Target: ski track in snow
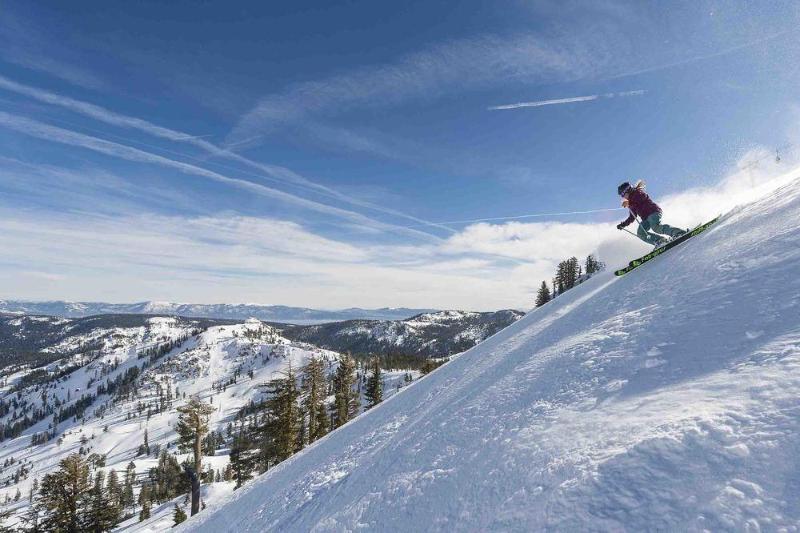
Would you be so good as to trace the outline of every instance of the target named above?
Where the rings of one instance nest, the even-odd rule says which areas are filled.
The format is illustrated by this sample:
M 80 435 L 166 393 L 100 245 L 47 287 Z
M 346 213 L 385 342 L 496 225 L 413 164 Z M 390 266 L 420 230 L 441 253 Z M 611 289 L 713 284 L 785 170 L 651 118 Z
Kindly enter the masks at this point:
M 763 199 L 731 211 L 707 231 L 619 279 L 606 272 L 565 293 L 297 455 L 186 523 L 183 530 L 200 531 L 584 531 L 751 531 L 800 529 L 800 369 L 800 182 L 795 181 Z

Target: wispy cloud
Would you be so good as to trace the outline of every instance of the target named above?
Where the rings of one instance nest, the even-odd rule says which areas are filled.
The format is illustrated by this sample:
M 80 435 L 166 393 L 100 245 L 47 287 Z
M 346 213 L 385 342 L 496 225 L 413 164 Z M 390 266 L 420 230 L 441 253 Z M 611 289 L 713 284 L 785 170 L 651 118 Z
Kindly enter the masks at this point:
M 378 140 L 375 135 L 367 136 L 350 129 L 326 125 L 314 120 L 305 120 L 299 133 L 309 140 L 327 149 L 339 150 L 347 152 L 362 153 L 376 155 L 390 159 L 398 157 L 395 151 L 385 143 Z
M 60 281 L 65 279 L 64 275 L 49 272 L 35 271 L 28 271 L 20 273 L 25 276 L 29 276 L 35 278 L 47 281 Z
M 101 78 L 89 71 L 73 65 L 58 61 L 46 56 L 19 49 L 15 46 L 2 52 L 3 59 L 9 63 L 15 64 L 31 70 L 40 71 L 77 86 L 97 90 L 104 89 L 107 85 Z
M 437 97 L 453 89 L 477 88 L 514 81 L 535 82 L 576 79 L 600 69 L 604 61 L 579 42 L 564 38 L 558 43 L 532 35 L 518 35 L 508 37 L 486 36 L 438 44 L 388 64 L 366 67 L 323 79 L 293 85 L 283 92 L 266 96 L 239 121 L 226 140 L 232 142 L 294 122 L 311 113 L 319 113 L 328 116 L 348 111 L 356 107 L 377 107 L 397 104 L 407 100 Z
M 488 110 L 509 110 L 523 108 L 537 107 L 575 103 L 622 97 L 639 96 L 646 94 L 646 90 L 633 90 L 633 91 L 599 94 L 584 96 L 561 98 L 535 101 L 493 106 L 489 107 Z
M 491 254 L 507 257 L 551 263 L 551 264 L 570 256 L 584 256 L 593 250 L 599 242 L 617 237 L 617 232 L 611 224 L 546 222 L 530 223 L 509 222 L 502 224 L 477 223 L 469 226 L 459 233 L 449 238 L 443 248 L 446 251 L 461 253 L 465 252 Z
M 96 74 L 81 66 L 79 61 L 72 57 L 64 60 L 63 55 L 70 55 L 67 47 L 53 45 L 49 36 L 39 28 L 30 22 L 17 17 L 11 11 L 10 5 L 4 4 L 0 14 L 0 56 L 6 62 L 18 65 L 31 70 L 42 72 L 77 86 L 92 89 L 102 89 L 108 85 Z
M 711 59 L 728 55 L 740 51 L 760 46 L 784 36 L 796 34 L 796 28 L 790 29 L 778 32 L 756 39 L 709 53 L 695 55 L 660 64 L 652 65 L 625 71 L 608 77 L 605 79 L 617 79 L 665 70 Z
M 0 191 L 7 191 L 36 205 L 59 209 L 108 213 L 138 212 L 143 206 L 197 212 L 199 202 L 187 191 L 163 186 L 149 187 L 138 178 L 128 179 L 91 164 L 80 165 L 76 168 L 68 168 L 63 165 L 55 166 L 36 161 L 26 161 L 0 155 Z
M 136 130 L 158 138 L 191 145 L 213 156 L 244 165 L 259 172 L 250 174 L 255 177 L 283 184 L 288 184 L 355 206 L 387 214 L 416 222 L 423 226 L 437 227 L 448 232 L 450 230 L 409 214 L 359 199 L 313 181 L 285 167 L 258 162 L 232 151 L 232 147 L 222 148 L 207 140 L 204 135 L 195 135 L 163 127 L 146 120 L 118 113 L 91 103 L 74 99 L 20 83 L 0 75 L 0 88 L 34 99 L 47 104 L 57 106 L 107 124 L 122 128 Z M 329 137 L 333 136 L 352 147 L 357 144 L 362 150 L 379 151 L 381 147 L 370 143 L 365 139 L 337 130 L 326 129 L 319 132 Z M 258 139 L 262 135 L 254 135 L 236 144 L 246 144 Z M 213 162 L 207 164 L 230 170 L 243 171 Z M 187 155 L 180 154 L 189 159 L 197 159 Z
M 596 251 L 613 268 L 647 248 L 636 239 L 614 229 L 613 223 L 507 222 L 499 225 L 486 222 L 471 225 L 442 242 L 413 245 L 371 244 L 360 246 L 315 234 L 303 225 L 279 219 L 230 215 L 198 216 L 158 215 L 151 213 L 108 214 L 47 212 L 38 217 L 18 206 L 0 207 L 0 247 L 5 253 L 0 262 L 0 290 L 8 297 L 119 300 L 161 299 L 202 302 L 227 301 L 256 301 L 327 307 L 402 305 L 480 309 L 530 306 L 539 283 L 550 279 L 558 261 L 574 254 L 577 258 Z M 777 177 L 767 171 L 775 166 L 749 167 L 745 170 L 736 169 L 719 183 L 672 196 L 656 198 L 664 209 L 666 222 L 687 226 L 740 202 L 751 200 L 796 177 L 799 168 Z M 765 157 L 772 152 L 745 154 L 743 162 Z
M 489 222 L 508 221 L 535 218 L 548 218 L 564 216 L 571 216 L 587 214 L 593 214 L 606 213 L 620 211 L 624 211 L 624 208 L 602 208 L 598 209 L 562 212 L 539 213 L 507 216 L 460 220 L 440 221 L 436 223 L 443 225 L 475 224 L 482 222 Z
M 766 44 L 792 32 L 786 30 L 731 46 L 731 36 L 723 35 L 706 43 L 698 43 L 692 25 L 685 24 L 686 9 L 657 9 L 658 17 L 650 9 L 613 6 L 588 11 L 584 1 L 571 10 L 581 14 L 566 32 L 563 28 L 551 28 L 538 34 L 519 34 L 501 37 L 491 35 L 440 43 L 387 63 L 357 68 L 341 73 L 288 86 L 284 90 L 264 96 L 250 111 L 243 115 L 227 137 L 226 143 L 233 143 L 256 134 L 267 134 L 282 130 L 291 124 L 307 124 L 312 116 L 325 119 L 364 109 L 395 106 L 411 101 L 437 98 L 443 95 L 518 83 L 531 85 L 579 80 L 607 80 L 662 70 L 722 56 Z M 567 104 L 645 94 L 639 90 L 619 93 L 599 94 L 526 102 L 492 107 L 496 110 Z M 551 9 L 563 12 L 563 2 L 554 2 Z M 737 31 L 736 38 L 748 39 L 746 34 Z M 664 42 L 677 43 L 664 46 Z
M 31 218 L 27 211 L 0 209 L 0 245 L 8 257 L 14 257 L 14 265 L 0 259 L 0 287 L 5 295 L 44 298 L 54 297 L 126 300 L 148 298 L 187 301 L 258 301 L 327 307 L 402 305 L 425 301 L 437 306 L 475 307 L 474 291 L 487 295 L 480 308 L 507 307 L 512 290 L 495 265 L 485 259 L 461 257 L 438 252 L 431 244 L 417 247 L 357 246 L 317 235 L 295 223 L 274 219 L 234 216 L 191 217 L 155 215 L 151 213 L 119 217 L 66 213 Z M 42 264 L 65 278 L 61 281 L 54 279 L 45 287 L 39 278 L 23 279 L 18 273 L 36 270 Z M 414 266 L 402 262 L 411 250 L 430 259 Z
M 436 242 L 438 238 L 428 233 L 378 221 L 358 213 L 307 199 L 257 183 L 237 178 L 232 178 L 210 170 L 117 143 L 75 132 L 4 112 L 0 112 L 0 125 L 30 136 L 72 146 L 76 146 L 111 156 L 134 162 L 154 164 L 173 169 L 186 174 L 205 178 L 291 205 L 324 214 L 348 220 L 355 224 L 382 231 L 389 231 Z

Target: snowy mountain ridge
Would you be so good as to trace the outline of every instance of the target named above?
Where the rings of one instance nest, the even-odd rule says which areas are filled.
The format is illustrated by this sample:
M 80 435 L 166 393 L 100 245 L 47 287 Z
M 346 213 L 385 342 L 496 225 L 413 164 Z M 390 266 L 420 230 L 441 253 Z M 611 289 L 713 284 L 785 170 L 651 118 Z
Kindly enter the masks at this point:
M 501 311 L 493 313 L 475 313 L 456 311 L 443 311 L 418 316 L 404 321 L 348 321 L 306 326 L 271 323 L 284 336 L 297 342 L 309 343 L 339 352 L 349 351 L 361 355 L 372 353 L 386 354 L 390 352 L 419 357 L 443 357 L 465 350 L 521 317 L 522 313 L 514 311 Z M 0 369 L 9 364 L 29 363 L 35 366 L 63 355 L 68 355 L 85 344 L 95 342 L 114 329 L 146 326 L 153 315 L 96 315 L 80 318 L 64 318 L 51 316 L 0 314 Z M 236 325 L 240 320 L 198 318 L 188 320 L 201 329 L 217 325 Z
M 0 315 L 0 369 L 10 365 L 28 364 L 36 366 L 58 358 L 67 357 L 78 351 L 89 351 L 92 343 L 98 342 L 118 329 L 124 330 L 149 327 L 154 317 L 149 315 L 97 315 L 81 318 L 64 318 L 51 316 L 29 315 Z M 181 323 L 192 324 L 195 328 L 204 329 L 214 325 L 231 324 L 233 321 L 199 318 L 201 319 L 181 319 Z
M 0 313 L 47 315 L 75 318 L 106 314 L 137 314 L 174 315 L 190 317 L 228 319 L 245 319 L 253 317 L 266 321 L 296 323 L 315 323 L 356 319 L 393 320 L 400 320 L 433 310 L 427 309 L 390 308 L 369 309 L 353 308 L 338 310 L 323 310 L 276 305 L 250 304 L 197 304 L 150 301 L 127 304 L 116 304 L 100 302 L 79 302 L 57 301 L 38 302 L 17 300 L 0 300 Z
M 800 181 L 794 181 L 725 215 L 707 231 L 621 278 L 603 273 L 553 300 L 288 460 L 179 527 L 181 531 L 442 531 L 531 531 L 536 530 L 687 531 L 796 530 L 800 519 L 797 453 L 800 440 Z
M 370 320 L 356 320 L 305 326 L 288 326 L 281 331 L 289 338 L 342 352 L 347 351 L 355 353 L 399 353 L 424 357 L 443 357 L 464 351 L 523 317 L 524 313 L 513 310 L 490 312 L 470 312 L 449 310 L 420 314 L 405 320 L 382 321 Z

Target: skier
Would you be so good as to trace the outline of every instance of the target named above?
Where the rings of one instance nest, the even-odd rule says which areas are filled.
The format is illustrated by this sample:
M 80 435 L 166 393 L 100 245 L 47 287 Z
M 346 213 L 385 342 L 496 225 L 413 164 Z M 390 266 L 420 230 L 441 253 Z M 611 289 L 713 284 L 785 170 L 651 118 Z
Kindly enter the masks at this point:
M 667 235 L 673 239 L 685 234 L 684 230 L 661 223 L 662 212 L 659 206 L 655 204 L 645 191 L 645 184 L 643 180 L 639 180 L 635 185 L 625 182 L 618 186 L 618 194 L 623 198 L 622 206 L 629 209 L 630 213 L 628 218 L 616 226 L 620 231 L 639 217 L 639 227 L 637 231 L 637 236 L 647 243 L 658 247 L 669 241 L 662 235 Z

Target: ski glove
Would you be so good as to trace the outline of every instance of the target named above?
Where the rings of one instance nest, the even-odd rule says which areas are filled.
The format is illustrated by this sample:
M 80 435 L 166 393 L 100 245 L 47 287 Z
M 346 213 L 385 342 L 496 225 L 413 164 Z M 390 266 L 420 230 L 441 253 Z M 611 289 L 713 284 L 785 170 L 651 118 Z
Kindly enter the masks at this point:
M 622 230 L 624 227 L 623 223 L 619 223 L 616 227 L 618 230 Z

